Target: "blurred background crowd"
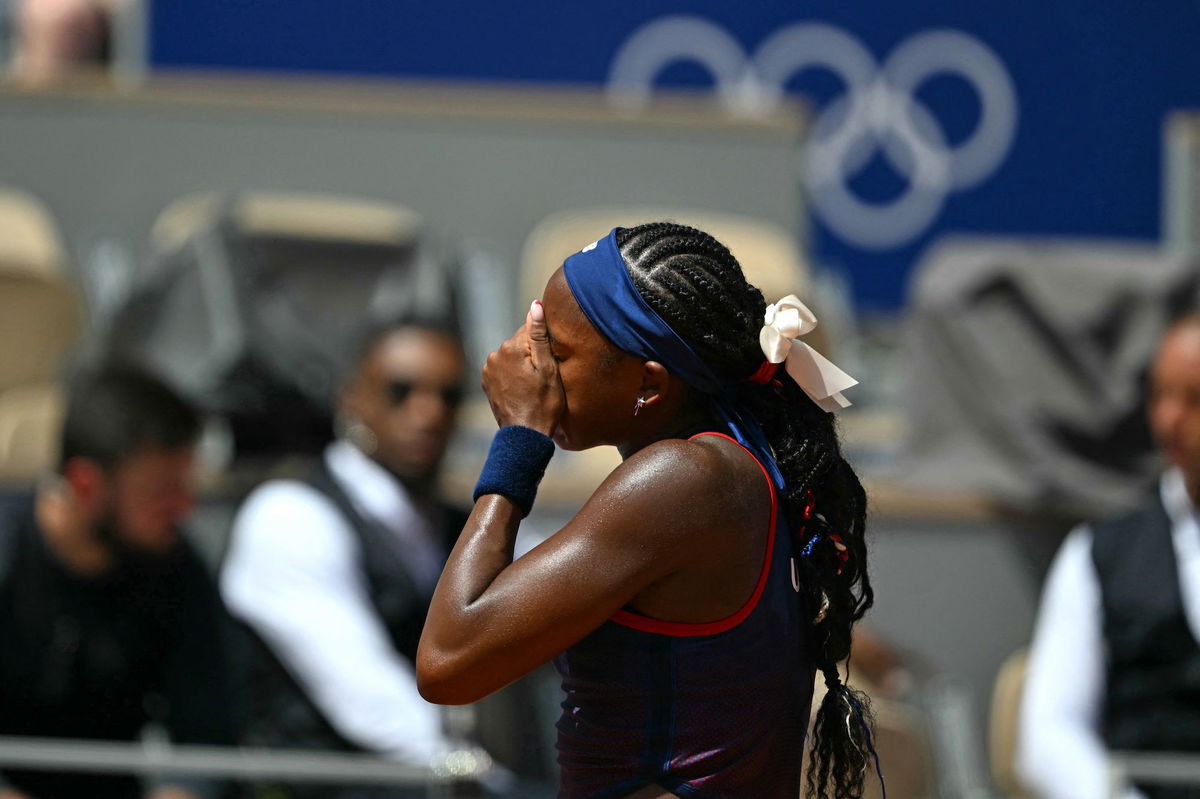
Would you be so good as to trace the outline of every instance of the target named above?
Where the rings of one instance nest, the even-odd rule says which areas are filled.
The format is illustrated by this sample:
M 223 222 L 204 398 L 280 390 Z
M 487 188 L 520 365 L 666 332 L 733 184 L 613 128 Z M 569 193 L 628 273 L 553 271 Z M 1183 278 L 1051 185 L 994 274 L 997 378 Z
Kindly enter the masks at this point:
M 821 319 L 812 343 L 862 380 L 840 422 L 848 454 L 869 485 L 876 601 L 850 667 L 876 701 L 888 794 L 896 797 L 1101 796 L 1110 788 L 1108 761 L 1084 758 L 1088 779 L 1066 794 L 1021 754 L 1021 698 L 1040 595 L 1058 548 L 1072 528 L 1134 508 L 1170 464 L 1188 474 L 1188 435 L 1147 417 L 1149 394 L 1189 378 L 1151 369 L 1165 332 L 1200 302 L 1200 48 L 1200 4 L 1187 0 L 1149 4 L 1014 0 L 1002 12 L 949 1 L 734 5 L 713 0 L 659 0 L 627 6 L 287 0 L 0 0 L 0 340 L 0 489 L 9 501 L 0 535 L 0 736 L 135 739 L 372 754 L 402 764 L 454 763 L 491 776 L 462 795 L 553 796 L 557 679 L 539 672 L 470 709 L 433 709 L 415 693 L 411 663 L 424 609 L 495 428 L 476 378 L 484 356 L 510 334 L 561 260 L 618 225 L 665 218 L 699 226 L 727 244 L 770 301 L 797 292 Z M 1164 677 L 1185 713 L 1154 718 L 1182 736 L 1153 746 L 1117 734 L 1096 708 L 1074 708 L 1080 724 L 1123 749 L 1200 751 L 1200 609 L 1187 582 L 1169 611 L 1193 625 L 1171 641 L 1188 666 Z M 527 549 L 558 529 L 615 463 L 616 453 L 558 453 L 517 545 Z M 357 797 L 426 795 L 419 778 L 409 789 L 329 787 L 266 777 L 233 784 L 166 772 L 145 790 L 157 796 Z M 15 737 L 0 738 L 0 797 L 134 796 L 132 783 L 35 776 Z M 1176 579 L 1171 568 L 1121 576 L 1150 588 Z M 1179 549 L 1174 557 L 1200 581 L 1200 561 Z

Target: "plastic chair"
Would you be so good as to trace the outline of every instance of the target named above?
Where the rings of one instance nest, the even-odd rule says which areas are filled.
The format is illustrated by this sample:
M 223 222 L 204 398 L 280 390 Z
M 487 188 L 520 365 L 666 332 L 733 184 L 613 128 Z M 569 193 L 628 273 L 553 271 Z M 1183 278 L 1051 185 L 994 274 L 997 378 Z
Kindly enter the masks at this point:
M 331 408 L 346 369 L 354 359 L 361 334 L 373 323 L 394 319 L 413 309 L 454 321 L 454 301 L 446 264 L 432 246 L 420 216 L 399 204 L 335 195 L 246 191 L 235 194 L 203 193 L 181 197 L 163 210 L 152 229 L 150 261 L 110 330 L 108 346 L 113 355 L 142 364 L 159 374 L 229 427 L 235 459 L 268 463 L 276 458 L 317 453 L 329 439 Z
M 852 671 L 849 684 L 872 697 L 871 705 L 875 716 L 873 738 L 889 799 L 926 799 L 936 794 L 936 779 L 931 745 L 919 710 L 905 703 L 874 696 L 874 687 L 867 681 Z M 883 791 L 875 771 L 875 763 L 869 763 L 863 799 L 882 799 Z M 816 679 L 812 708 L 814 718 L 826 691 L 822 679 Z M 808 753 L 806 748 L 803 767 L 807 773 Z
M 768 303 L 794 292 L 807 302 L 812 288 L 812 278 L 809 266 L 792 232 L 772 222 L 733 214 L 649 206 L 631 206 L 572 210 L 549 216 L 537 224 L 526 239 L 520 264 L 522 298 L 539 298 L 549 277 L 565 258 L 619 225 L 627 226 L 648 221 L 667 220 L 694 226 L 711 234 L 727 246 L 738 260 L 748 280 L 762 289 Z
M 1018 799 L 1031 796 L 1017 778 L 1015 767 L 1015 755 L 1019 724 L 1019 711 L 1027 665 L 1028 652 L 1024 648 L 1015 652 L 1006 659 L 998 672 L 993 691 L 989 727 L 989 757 L 993 782 L 1004 795 Z
M 0 338 L 3 354 L 0 358 L 0 391 L 16 386 L 56 380 L 63 356 L 78 339 L 83 327 L 83 308 L 80 296 L 70 279 L 64 273 L 64 258 L 58 235 L 48 211 L 32 196 L 20 191 L 0 189 Z
M 398 205 L 359 198 L 310 193 L 264 192 L 247 192 L 238 196 L 232 213 L 240 230 L 247 234 L 312 239 L 351 240 L 364 243 L 390 244 L 415 238 L 422 228 L 421 217 L 411 210 Z M 161 212 L 154 225 L 150 241 L 156 250 L 171 250 L 182 246 L 188 238 L 219 215 L 229 198 L 218 193 L 206 192 L 181 197 Z
M 64 392 L 57 383 L 37 383 L 12 388 L 0 394 L 0 483 L 19 483 L 28 482 L 53 468 L 60 437 L 60 429 L 66 406 Z
M 0 481 L 17 482 L 29 481 L 52 466 L 64 406 L 59 379 L 64 358 L 78 340 L 84 327 L 84 308 L 80 294 L 64 272 L 65 260 L 57 231 L 46 208 L 34 197 L 18 190 L 0 189 Z

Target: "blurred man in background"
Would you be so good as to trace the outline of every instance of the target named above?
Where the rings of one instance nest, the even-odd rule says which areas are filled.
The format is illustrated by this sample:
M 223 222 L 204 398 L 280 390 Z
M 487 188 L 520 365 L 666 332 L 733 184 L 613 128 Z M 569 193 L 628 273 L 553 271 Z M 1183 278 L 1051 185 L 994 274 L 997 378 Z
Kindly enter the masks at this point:
M 194 444 L 201 424 L 197 412 L 158 380 L 134 371 L 107 368 L 78 380 L 71 389 L 64 426 L 58 475 L 35 492 L 0 507 L 0 734 L 134 741 L 154 714 L 180 743 L 232 744 L 228 684 L 220 633 L 221 603 L 206 568 L 177 530 L 193 503 L 190 481 Z M 133 777 L 68 774 L 7 769 L 0 773 L 0 796 L 4 799 L 130 799 L 144 794 Z M 144 792 L 154 799 L 197 799 L 214 796 L 217 786 L 202 780 L 168 779 Z
M 76 72 L 89 68 L 99 70 L 110 55 L 112 19 L 126 0 L 9 0 L 12 6 L 13 55 L 10 67 L 11 79 L 24 86 L 42 86 L 67 77 Z
M 338 401 L 337 426 L 340 432 L 307 481 L 269 481 L 250 495 L 236 516 L 220 584 L 229 609 L 251 629 L 247 741 L 257 745 L 368 751 L 423 765 L 448 749 L 438 708 L 425 702 L 416 691 L 413 663 L 428 604 L 453 538 L 461 530 L 466 515 L 441 503 L 437 497 L 438 469 L 454 426 L 466 362 L 456 332 L 437 322 L 413 319 L 370 332 Z M 292 789 L 290 796 L 356 796 L 366 794 Z
M 1124 750 L 1200 752 L 1200 528 L 1196 512 L 1200 502 L 1200 313 L 1175 322 L 1162 339 L 1150 373 L 1149 420 L 1157 442 L 1170 466 L 1138 509 L 1117 519 L 1077 528 L 1063 544 L 1048 577 L 1031 652 L 1022 706 L 1017 757 L 1020 777 L 1040 796 L 1096 798 L 1108 795 L 1108 751 Z M 1200 795 L 1146 784 L 1133 794 L 1159 798 Z

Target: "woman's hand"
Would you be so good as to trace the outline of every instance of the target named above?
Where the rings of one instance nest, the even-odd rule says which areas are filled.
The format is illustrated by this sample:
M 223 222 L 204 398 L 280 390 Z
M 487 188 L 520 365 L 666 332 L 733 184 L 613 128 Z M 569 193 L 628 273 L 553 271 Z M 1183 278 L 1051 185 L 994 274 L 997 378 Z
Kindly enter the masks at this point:
M 483 370 L 482 385 L 499 426 L 521 425 L 549 435 L 553 434 L 565 409 L 565 396 L 547 333 L 543 308 L 539 301 L 535 301 L 527 315 L 525 325 L 488 357 Z

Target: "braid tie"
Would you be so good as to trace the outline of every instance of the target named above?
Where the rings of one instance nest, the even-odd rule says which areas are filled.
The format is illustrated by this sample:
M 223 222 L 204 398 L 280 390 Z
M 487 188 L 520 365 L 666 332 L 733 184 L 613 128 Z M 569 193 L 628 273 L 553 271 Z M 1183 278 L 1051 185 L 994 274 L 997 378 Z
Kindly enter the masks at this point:
M 746 378 L 746 381 L 760 385 L 765 385 L 771 382 L 779 368 L 779 364 L 764 360 L 756 372 Z

